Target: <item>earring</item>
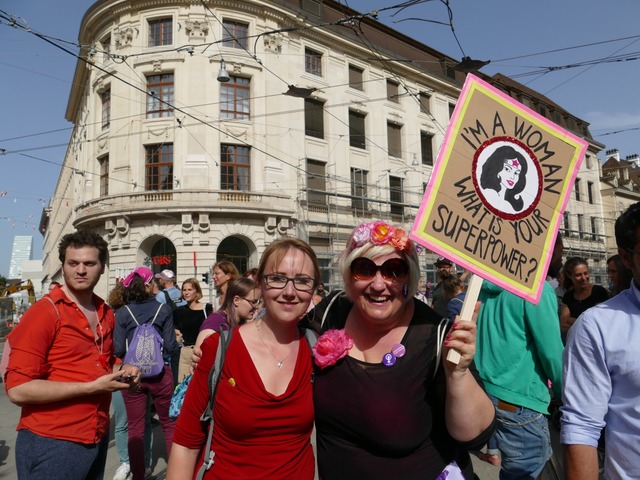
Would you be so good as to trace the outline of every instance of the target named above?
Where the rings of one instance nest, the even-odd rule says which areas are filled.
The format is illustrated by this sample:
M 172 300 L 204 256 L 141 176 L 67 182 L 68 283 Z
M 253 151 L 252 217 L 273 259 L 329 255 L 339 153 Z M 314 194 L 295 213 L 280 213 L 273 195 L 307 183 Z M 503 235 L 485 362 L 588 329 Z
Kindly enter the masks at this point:
M 403 295 L 406 299 L 408 295 L 408 285 L 409 284 L 405 283 L 402 290 L 403 294 Z

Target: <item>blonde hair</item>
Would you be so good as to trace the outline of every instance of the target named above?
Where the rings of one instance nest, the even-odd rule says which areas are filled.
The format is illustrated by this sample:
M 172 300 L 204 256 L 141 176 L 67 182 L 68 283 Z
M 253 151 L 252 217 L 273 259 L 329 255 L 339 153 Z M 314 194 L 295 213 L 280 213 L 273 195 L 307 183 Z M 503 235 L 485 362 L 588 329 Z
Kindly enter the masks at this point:
M 410 248 L 403 250 L 399 250 L 389 243 L 381 245 L 375 245 L 370 242 L 366 242 L 365 244 L 352 250 L 348 248 L 344 250 L 338 260 L 339 269 L 342 275 L 347 296 L 351 298 L 350 292 L 352 280 L 350 268 L 354 259 L 361 257 L 372 259 L 394 253 L 399 253 L 402 259 L 406 261 L 409 267 L 408 290 L 407 298 L 413 297 L 417 291 L 420 275 L 419 259 L 415 248 Z M 351 240 L 346 244 L 351 245 Z

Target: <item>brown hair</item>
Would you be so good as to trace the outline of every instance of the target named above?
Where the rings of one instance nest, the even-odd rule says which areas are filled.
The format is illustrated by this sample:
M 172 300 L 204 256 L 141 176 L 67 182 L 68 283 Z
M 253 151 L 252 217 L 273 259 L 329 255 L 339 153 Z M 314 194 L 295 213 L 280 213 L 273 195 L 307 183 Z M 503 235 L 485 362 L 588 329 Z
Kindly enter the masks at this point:
M 299 239 L 288 237 L 283 237 L 271 243 L 265 250 L 262 255 L 258 269 L 258 281 L 261 282 L 264 276 L 267 262 L 273 258 L 274 265 L 278 266 L 290 249 L 298 250 L 306 254 L 312 262 L 315 282 L 316 286 L 320 279 L 320 271 L 318 261 L 315 252 L 309 244 Z
M 202 290 L 198 281 L 196 278 L 188 278 L 182 282 L 182 286 L 181 291 L 185 284 L 189 284 L 193 287 L 196 292 L 196 301 L 200 300 L 203 297 Z
M 457 274 L 447 274 L 442 278 L 442 283 L 446 298 L 450 299 L 454 297 L 458 294 L 461 289 L 464 290 L 464 284 L 460 278 Z
M 213 267 L 213 269 L 218 268 L 226 274 L 232 277 L 228 280 L 231 281 L 241 276 L 236 266 L 231 261 L 223 260 L 216 263 Z
M 224 302 L 218 311 L 226 313 L 227 319 L 227 323 L 232 327 L 245 323 L 244 319 L 238 319 L 234 303 L 235 296 L 244 297 L 249 294 L 252 290 L 259 289 L 259 284 L 250 278 L 245 277 L 241 277 L 229 283 Z

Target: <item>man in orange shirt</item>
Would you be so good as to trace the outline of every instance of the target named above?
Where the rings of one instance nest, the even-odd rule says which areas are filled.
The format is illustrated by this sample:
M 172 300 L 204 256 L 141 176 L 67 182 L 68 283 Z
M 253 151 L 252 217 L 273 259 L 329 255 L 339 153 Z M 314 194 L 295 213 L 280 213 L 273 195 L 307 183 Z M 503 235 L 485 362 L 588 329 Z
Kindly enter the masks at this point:
M 49 479 L 81 480 L 103 478 L 108 446 L 110 392 L 136 387 L 140 380 L 140 371 L 135 367 L 128 365 L 113 373 L 114 353 L 113 340 L 114 314 L 102 299 L 92 293 L 104 271 L 108 257 L 108 244 L 97 234 L 84 231 L 64 235 L 59 246 L 59 255 L 65 284 L 57 288 L 30 308 L 8 338 L 12 348 L 6 375 L 6 388 L 9 399 L 22 407 L 16 443 L 16 462 L 18 477 L 32 480 Z

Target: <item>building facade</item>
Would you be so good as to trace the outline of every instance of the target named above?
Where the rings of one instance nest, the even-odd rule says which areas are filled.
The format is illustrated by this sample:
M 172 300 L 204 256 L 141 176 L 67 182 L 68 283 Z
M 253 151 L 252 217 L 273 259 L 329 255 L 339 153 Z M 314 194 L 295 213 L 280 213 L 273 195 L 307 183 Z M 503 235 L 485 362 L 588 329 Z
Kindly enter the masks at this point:
M 110 244 L 109 271 L 97 291 L 103 295 L 135 265 L 145 264 L 158 271 L 167 267 L 177 272 L 178 281 L 203 274 L 219 259 L 232 259 L 241 270 L 256 266 L 265 246 L 280 235 L 294 235 L 309 241 L 321 257 L 325 285 L 337 285 L 332 259 L 343 248 L 349 232 L 359 222 L 385 218 L 410 228 L 465 75 L 451 69 L 455 61 L 369 19 L 358 19 L 358 30 L 348 23 L 356 13 L 336 2 L 291 1 L 197 2 L 103 0 L 94 4 L 83 17 L 80 33 L 83 60 L 78 62 L 66 114 L 74 128 L 60 177 L 43 225 L 46 274 L 51 281 L 60 277 L 60 264 L 53 252 L 62 235 L 81 227 L 103 234 Z
M 54 196 L 43 217 L 44 267 L 47 280 L 60 278 L 60 265 L 55 253 L 61 236 L 78 228 L 96 230 L 110 242 L 110 263 L 97 292 L 103 295 L 135 265 L 146 265 L 157 271 L 167 268 L 176 271 L 179 284 L 188 277 L 200 278 L 217 261 L 230 258 L 242 271 L 257 266 L 263 248 L 281 235 L 293 235 L 308 241 L 319 255 L 325 284 L 329 289 L 342 283 L 334 262 L 353 228 L 361 222 L 385 219 L 410 230 L 466 74 L 454 69 L 457 61 L 334 1 L 306 0 L 239 1 L 217 0 L 205 2 L 100 0 L 90 7 L 80 24 L 81 59 L 77 65 L 65 118 L 75 125 Z M 592 140 L 587 125 L 557 107 L 575 125 L 570 129 Z M 424 277 L 434 280 L 433 256 L 423 251 Z M 524 87 L 495 78 L 484 78 L 500 88 L 525 91 Z M 592 141 L 590 169 L 596 168 L 598 144 Z
M 622 160 L 617 149 L 606 150 L 605 162 L 602 166 L 601 189 L 604 211 L 608 255 L 613 255 L 617 253 L 617 248 L 614 231 L 615 221 L 629 206 L 640 201 L 640 157 L 636 154 L 628 155 Z

